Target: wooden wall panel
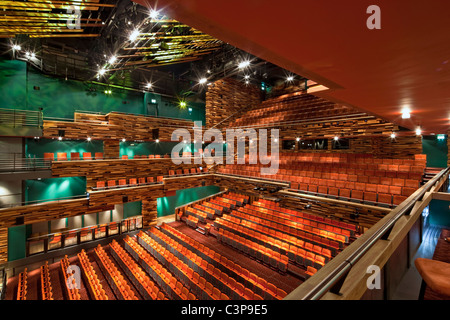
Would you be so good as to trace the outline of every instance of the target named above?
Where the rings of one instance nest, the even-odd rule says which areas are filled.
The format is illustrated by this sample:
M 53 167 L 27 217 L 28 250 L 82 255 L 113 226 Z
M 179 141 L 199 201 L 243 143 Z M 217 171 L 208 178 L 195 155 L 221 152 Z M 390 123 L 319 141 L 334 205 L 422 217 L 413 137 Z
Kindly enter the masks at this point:
M 176 129 L 181 128 L 186 128 L 192 133 L 193 121 L 181 119 L 162 118 L 132 115 L 113 112 L 104 116 L 84 114 L 76 114 L 75 122 L 55 121 L 44 121 L 43 128 L 43 136 L 47 138 L 58 138 L 60 129 L 65 131 L 65 138 L 70 139 L 85 139 L 88 137 L 98 140 L 120 140 L 124 138 L 128 140 L 135 140 L 152 141 L 158 138 L 161 141 L 171 141 L 172 132 Z M 159 129 L 159 133 L 156 138 L 152 129 Z
M 1 228 L 0 229 L 0 265 L 7 262 L 8 258 L 8 228 L 4 227 L 3 227 Z
M 151 177 L 164 176 L 168 175 L 169 170 L 186 169 L 196 168 L 200 166 L 205 166 L 205 164 L 201 165 L 195 164 L 185 164 L 175 165 L 170 158 L 160 158 L 158 159 L 153 159 L 111 160 L 96 160 L 88 161 L 84 160 L 76 161 L 56 161 L 52 162 L 52 177 L 59 177 L 86 176 L 87 188 L 90 189 L 96 186 L 97 181 L 102 181 L 124 179 L 144 177 Z
M 211 174 L 201 174 L 197 175 L 189 176 L 174 178 L 165 178 L 164 183 L 165 191 L 168 192 L 184 189 L 205 186 L 209 186 L 213 184 L 214 180 L 214 176 Z
M 103 155 L 104 159 L 118 159 L 120 155 L 120 141 L 118 140 L 104 140 L 103 143 Z
M 260 91 L 256 86 L 250 85 L 247 86 L 240 81 L 228 78 L 219 80 L 210 85 L 206 93 L 206 128 L 210 128 L 215 125 L 220 124 L 217 128 L 226 128 L 229 121 L 220 122 L 237 113 L 238 112 L 242 112 L 259 106 L 261 102 L 261 95 Z M 231 117 L 230 120 L 232 120 L 236 117 Z

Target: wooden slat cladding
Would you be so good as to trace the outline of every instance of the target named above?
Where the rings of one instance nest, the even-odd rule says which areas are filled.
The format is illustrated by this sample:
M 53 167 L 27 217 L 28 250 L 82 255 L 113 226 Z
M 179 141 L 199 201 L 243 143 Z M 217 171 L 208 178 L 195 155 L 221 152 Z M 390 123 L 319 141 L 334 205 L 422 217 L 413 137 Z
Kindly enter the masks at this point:
M 236 118 L 231 115 L 258 107 L 261 103 L 261 94 L 257 87 L 250 85 L 247 86 L 243 83 L 237 80 L 228 78 L 226 79 L 218 80 L 208 87 L 206 94 L 206 128 L 210 128 L 216 125 L 220 128 L 224 128 L 228 127 L 229 121 L 223 121 L 230 117 L 230 121 Z
M 8 254 L 8 228 L 6 227 L 1 227 L 0 230 L 0 264 L 6 263 L 8 259 L 7 260 Z
M 189 120 L 165 118 L 150 117 L 112 112 L 106 115 L 94 115 L 79 113 L 75 113 L 75 122 L 57 121 L 44 121 L 43 137 L 56 138 L 59 136 L 59 130 L 65 130 L 65 139 L 85 139 L 88 137 L 98 140 L 120 140 L 124 138 L 127 140 L 137 140 L 152 141 L 158 139 L 162 141 L 171 141 L 171 137 L 172 133 L 175 129 L 182 128 L 188 129 L 192 135 L 194 122 Z
M 164 180 L 165 186 L 165 191 L 167 192 L 190 188 L 205 186 L 209 186 L 214 184 L 214 176 L 211 174 L 201 174 L 197 175 L 173 178 L 167 178 Z
M 103 143 L 103 155 L 104 159 L 118 159 L 120 155 L 120 141 L 118 140 L 104 140 Z
M 158 159 L 143 159 L 123 160 L 119 159 L 101 160 L 63 161 L 56 161 L 52 162 L 52 177 L 59 177 L 86 176 L 87 186 L 88 190 L 96 186 L 96 181 L 103 181 L 145 177 L 154 177 L 156 181 L 156 176 L 167 176 L 170 170 L 197 168 L 206 164 L 194 164 L 193 159 L 191 164 L 185 164 L 175 165 L 170 158 L 160 158 Z

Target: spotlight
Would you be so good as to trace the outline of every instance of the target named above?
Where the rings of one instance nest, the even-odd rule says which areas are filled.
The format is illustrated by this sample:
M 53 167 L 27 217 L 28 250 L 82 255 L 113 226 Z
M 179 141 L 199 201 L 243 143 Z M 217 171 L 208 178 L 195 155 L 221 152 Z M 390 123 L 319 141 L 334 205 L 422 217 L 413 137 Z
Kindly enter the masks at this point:
M 244 77 L 245 79 L 249 79 L 251 77 L 249 75 L 245 75 Z
M 418 136 L 422 134 L 422 131 L 420 127 L 418 127 L 418 129 L 417 127 L 415 131 L 416 135 L 418 135 Z
M 136 40 L 139 35 L 139 31 L 136 29 L 134 30 L 133 30 L 129 37 L 129 40 L 133 42 Z
M 123 137 L 122 142 L 125 142 L 127 140 L 124 138 Z
M 151 83 L 147 83 L 146 86 L 147 89 L 149 89 L 153 86 L 152 85 Z
M 87 137 L 87 141 L 91 141 L 91 137 Z
M 21 46 L 19 45 L 13 45 L 13 50 L 21 50 Z
M 292 82 L 294 79 L 294 77 L 292 76 L 288 76 L 286 79 L 287 82 Z
M 208 81 L 207 80 L 206 78 L 202 78 L 199 80 L 199 84 L 204 84 Z
M 186 144 L 188 142 L 186 140 L 182 141 Z
M 407 107 L 406 107 L 402 109 L 402 119 L 409 119 L 410 117 L 410 112 L 411 112 L 409 108 Z
M 204 140 L 203 142 L 202 140 L 202 144 L 205 144 Z
M 159 15 L 159 12 L 155 10 L 151 9 L 153 10 L 151 10 L 149 15 L 151 19 L 157 19 Z
M 396 135 L 394 132 L 392 133 L 391 133 L 390 137 L 392 138 L 390 139 L 395 139 Z
M 193 142 L 195 145 L 196 141 L 196 140 L 194 140 Z
M 310 209 L 311 208 L 311 204 L 307 204 L 304 209 Z
M 59 142 L 60 141 L 63 139 L 60 135 L 58 138 Z
M 117 58 L 116 56 L 112 56 L 108 61 L 109 64 L 114 64 L 116 62 Z
M 31 52 L 31 57 L 32 59 L 36 58 L 36 56 L 34 52 L 32 54 Z
M 275 137 L 274 142 L 278 142 L 278 139 L 276 138 Z
M 106 73 L 106 69 L 105 68 L 101 68 L 98 72 L 99 75 L 104 75 Z
M 334 138 L 335 141 L 338 141 L 339 139 L 338 135 L 337 137 L 336 135 Z
M 155 142 L 158 143 L 159 143 L 159 139 L 156 139 Z
M 30 52 L 27 51 L 25 54 L 26 57 L 30 57 Z
M 181 101 L 179 105 L 180 105 L 180 107 L 184 109 L 185 107 L 186 109 L 186 105 L 187 106 L 185 101 Z
M 248 79 L 247 81 L 246 79 L 245 84 L 247 84 L 248 86 L 249 82 Z
M 296 140 L 297 142 L 300 141 L 300 137 L 297 137 Z
M 249 66 L 250 66 L 250 61 L 246 60 L 241 62 L 238 64 L 238 68 L 240 69 L 243 69 Z

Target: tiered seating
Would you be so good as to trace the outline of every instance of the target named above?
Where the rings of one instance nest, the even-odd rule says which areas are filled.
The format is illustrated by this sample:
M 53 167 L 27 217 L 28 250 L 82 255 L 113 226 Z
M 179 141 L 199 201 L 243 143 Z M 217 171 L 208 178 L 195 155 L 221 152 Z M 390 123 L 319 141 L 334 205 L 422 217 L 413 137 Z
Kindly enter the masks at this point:
M 180 281 L 190 288 L 193 293 L 201 294 L 201 298 L 206 300 L 210 299 L 215 300 L 226 300 L 230 299 L 226 295 L 222 293 L 209 282 L 207 282 L 205 278 L 200 278 L 197 284 L 193 278 L 192 279 L 193 270 L 179 258 L 154 240 L 147 234 L 141 231 L 138 235 L 138 239 L 139 243 L 161 262 L 165 262 L 169 268 L 172 268 L 175 275 Z
M 281 289 L 252 273 L 245 268 L 237 264 L 197 241 L 167 224 L 163 223 L 161 226 L 161 232 L 162 232 L 176 241 L 211 264 L 222 272 L 221 276 L 236 293 L 231 295 L 232 300 L 238 298 L 236 294 L 245 294 L 245 289 L 249 289 L 265 299 L 283 299 L 287 294 Z M 200 275 L 202 275 L 200 270 Z
M 117 297 L 121 300 L 138 300 L 134 293 L 121 273 L 114 264 L 101 246 L 99 244 L 95 250 L 96 254 L 100 263 L 99 264 L 105 272 L 105 276 L 107 280 Z
M 182 299 L 185 300 L 190 299 L 188 300 L 196 299 L 182 283 L 178 281 L 176 277 L 170 272 L 154 257 L 142 246 L 138 242 L 135 238 L 127 236 L 124 240 L 124 245 L 125 249 L 135 260 L 139 262 L 141 266 L 147 273 L 157 284 L 162 290 L 158 294 L 157 300 L 165 300 L 165 296 L 169 298 L 178 300 Z
M 64 283 L 63 287 L 65 292 L 65 296 L 70 300 L 81 300 L 81 296 L 79 292 L 79 289 L 76 283 L 76 279 L 74 277 L 71 282 L 70 284 L 69 281 L 70 274 L 68 274 L 69 269 L 70 265 L 67 255 L 65 255 L 63 259 L 60 260 L 61 274 L 62 272 L 63 278 L 63 283 Z
M 88 290 L 90 293 L 92 298 L 96 300 L 108 300 L 108 297 L 99 280 L 94 270 L 84 249 L 83 248 L 81 252 L 77 254 L 81 267 L 83 271 L 82 274 L 85 280 L 88 285 Z
M 192 227 L 192 228 L 196 229 L 198 226 L 199 219 L 197 217 L 190 215 L 189 215 L 186 220 L 187 225 Z
M 25 268 L 24 271 L 19 274 L 18 286 L 16 298 L 18 299 L 16 300 L 25 300 L 27 299 L 27 295 L 28 283 L 27 284 L 28 279 L 28 275 L 27 268 Z
M 188 270 L 188 275 L 198 283 L 202 277 L 209 283 L 213 284 L 212 292 L 214 297 L 215 295 L 219 300 L 222 293 L 228 298 L 234 291 L 234 285 L 229 283 L 229 277 L 219 269 L 210 264 L 200 256 L 190 250 L 177 241 L 155 228 L 152 228 L 149 233 L 150 237 L 152 238 L 162 246 L 169 251 L 190 267 Z M 236 292 L 239 299 L 254 299 L 254 294 L 246 295 L 245 292 Z M 198 296 L 202 292 L 193 292 Z
M 311 119 L 355 114 L 355 110 L 345 106 L 337 105 L 323 99 L 306 94 L 294 95 L 288 97 L 280 97 L 263 101 L 261 107 L 244 112 L 239 118 L 230 123 L 229 127 L 249 127 L 274 126 L 295 120 Z
M 210 208 L 200 204 L 194 204 L 193 207 L 194 208 L 205 213 L 207 218 L 213 220 L 215 217 L 216 211 Z
M 189 216 L 193 216 L 194 217 L 197 219 L 197 223 L 199 221 L 203 223 L 206 223 L 207 214 L 206 213 L 202 211 L 192 207 L 188 207 L 186 210 L 186 212 Z
M 414 159 L 384 159 L 374 158 L 369 154 L 359 154 L 341 153 L 337 154 L 319 153 L 291 153 L 280 153 L 279 169 L 276 175 L 264 176 L 260 174 L 261 165 L 229 165 L 219 168 L 220 173 L 275 179 L 292 183 L 290 188 L 317 195 L 338 198 L 350 199 L 353 201 L 392 206 L 401 203 L 419 187 L 426 165 L 426 155 L 417 154 Z
M 313 267 L 309 266 L 308 265 L 306 272 L 305 270 L 305 274 L 309 277 L 308 278 L 314 275 L 317 271 L 318 270 Z
M 48 265 L 48 264 L 47 260 L 44 265 L 40 267 L 41 275 L 40 279 L 41 281 L 41 294 L 42 300 L 53 300 L 53 292 L 50 277 Z
M 119 264 L 122 269 L 133 284 L 138 290 L 144 299 L 149 300 L 165 299 L 164 295 L 159 295 L 160 289 L 139 266 L 135 260 L 119 245 L 117 241 L 113 240 L 109 245 L 111 254 Z
M 111 189 L 137 186 L 153 184 L 155 183 L 155 181 L 154 177 L 147 177 L 147 179 L 143 177 L 139 177 L 141 178 L 129 178 L 127 184 L 127 179 L 118 179 L 116 184 L 116 180 L 108 180 L 105 184 L 105 181 L 97 181 L 96 184 L 95 190 Z M 156 180 L 156 183 L 162 183 L 163 181 L 163 176 L 158 176 Z

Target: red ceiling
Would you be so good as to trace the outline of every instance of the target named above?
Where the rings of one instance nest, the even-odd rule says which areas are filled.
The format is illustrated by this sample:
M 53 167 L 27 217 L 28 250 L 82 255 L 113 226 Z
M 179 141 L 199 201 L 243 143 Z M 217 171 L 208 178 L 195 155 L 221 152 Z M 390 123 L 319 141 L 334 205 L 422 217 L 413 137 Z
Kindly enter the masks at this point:
M 243 50 L 331 88 L 320 95 L 326 98 L 359 108 L 411 129 L 419 125 L 428 133 L 446 133 L 450 126 L 450 1 L 440 0 L 421 1 L 401 0 L 363 0 L 347 1 L 325 0 L 280 0 L 276 1 L 260 0 L 159 0 L 156 7 L 172 17 Z M 366 26 L 366 20 L 371 15 L 366 13 L 367 6 L 377 4 L 381 10 L 381 30 L 369 30 Z M 411 110 L 411 120 L 402 120 L 400 111 L 407 104 Z M 133 0 L 146 6 L 154 6 L 155 1 Z

